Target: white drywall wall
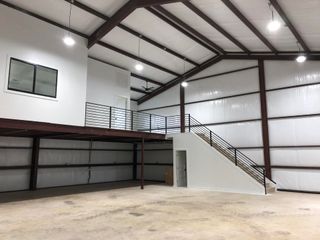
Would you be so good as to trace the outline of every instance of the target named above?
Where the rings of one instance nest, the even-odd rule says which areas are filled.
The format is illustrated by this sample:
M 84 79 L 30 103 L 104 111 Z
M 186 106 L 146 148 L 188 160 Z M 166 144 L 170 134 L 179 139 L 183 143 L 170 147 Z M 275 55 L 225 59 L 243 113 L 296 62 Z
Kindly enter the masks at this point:
M 84 118 L 86 94 L 87 68 L 87 51 L 86 40 L 77 36 L 73 36 L 76 41 L 76 45 L 71 48 L 64 45 L 62 39 L 66 33 L 64 30 L 17 11 L 1 5 L 0 10 L 0 100 L 0 118 L 7 118 L 37 121 L 84 126 Z M 8 74 L 10 56 L 11 57 L 53 68 L 58 70 L 58 77 L 57 98 L 55 99 L 7 90 Z
M 197 188 L 225 192 L 245 193 L 254 194 L 264 194 L 265 192 L 264 187 L 254 179 L 238 167 L 234 165 L 231 161 L 209 145 L 199 137 L 192 133 L 184 133 L 180 134 L 174 134 L 169 137 L 173 137 L 174 159 L 174 169 L 176 165 L 176 159 L 175 152 L 179 150 L 186 150 L 187 154 L 187 182 L 189 188 Z M 176 173 L 174 170 L 174 183 L 176 184 Z

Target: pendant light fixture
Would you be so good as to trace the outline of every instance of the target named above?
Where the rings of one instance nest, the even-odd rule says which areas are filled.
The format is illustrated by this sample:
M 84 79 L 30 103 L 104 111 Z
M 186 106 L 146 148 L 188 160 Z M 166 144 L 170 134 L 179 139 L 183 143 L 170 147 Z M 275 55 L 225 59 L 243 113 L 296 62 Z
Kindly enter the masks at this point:
M 69 29 L 67 33 L 63 39 L 64 44 L 70 47 L 73 47 L 71 46 L 75 45 L 75 40 L 72 38 L 70 30 L 71 26 L 71 18 L 72 10 L 73 0 L 71 0 L 70 5 L 69 11 L 68 28 Z
M 141 40 L 141 35 L 139 36 L 138 47 L 138 57 L 139 61 L 136 63 L 135 68 L 137 71 L 141 72 L 144 68 L 144 67 L 140 61 L 140 56 Z
M 183 64 L 184 68 L 184 71 L 183 76 L 184 80 L 181 84 L 181 86 L 185 88 L 189 85 L 187 81 L 185 81 L 186 66 L 185 65 L 185 57 L 184 60 Z
M 274 12 L 270 2 L 269 3 L 269 7 L 271 11 L 271 20 L 268 24 L 267 27 L 270 32 L 275 32 L 280 29 L 281 25 L 281 23 L 277 20 L 274 19 Z
M 301 52 L 300 46 L 298 42 L 297 43 L 299 53 L 298 57 L 296 59 L 297 62 L 300 63 L 304 63 L 307 59 L 307 57 L 302 53 Z

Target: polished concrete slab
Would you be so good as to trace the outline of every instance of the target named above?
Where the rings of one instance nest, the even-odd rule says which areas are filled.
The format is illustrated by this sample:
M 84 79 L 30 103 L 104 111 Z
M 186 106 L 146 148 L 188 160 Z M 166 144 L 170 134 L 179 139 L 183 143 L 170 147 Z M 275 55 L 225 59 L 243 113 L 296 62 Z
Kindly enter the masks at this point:
M 13 202 L 7 201 L 11 196 L 5 195 L 6 201 L 0 204 L 0 240 L 36 240 L 40 239 L 53 240 L 61 239 L 66 240 L 110 239 L 151 240 L 160 239 L 189 240 L 225 240 L 238 239 L 251 240 L 255 239 L 263 240 L 267 239 L 277 240 L 320 239 L 320 195 L 280 192 L 266 196 L 261 196 L 212 192 L 155 185 L 149 185 L 142 191 L 136 186 L 107 190 L 99 189 L 89 192 L 78 192 L 68 195 L 51 196 L 42 194 L 38 199 L 34 193 L 32 199 L 20 201 L 16 194 Z M 59 188 L 51 191 L 60 192 Z

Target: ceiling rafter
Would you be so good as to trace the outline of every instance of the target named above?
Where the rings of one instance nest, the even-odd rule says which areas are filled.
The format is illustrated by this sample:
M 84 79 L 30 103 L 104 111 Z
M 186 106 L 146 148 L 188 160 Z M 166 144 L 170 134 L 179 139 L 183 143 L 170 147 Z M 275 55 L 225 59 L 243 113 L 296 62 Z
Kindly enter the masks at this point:
M 122 6 L 113 16 L 111 16 L 109 20 L 104 23 L 89 36 L 88 41 L 88 48 L 91 48 L 94 44 L 98 42 L 108 33 L 137 8 L 140 7 L 158 6 L 158 5 L 177 2 L 185 1 L 187 0 L 130 0 Z
M 277 53 L 278 51 L 258 30 L 240 11 L 230 0 L 220 0 L 241 20 L 259 39 L 272 51 L 272 52 Z
M 128 52 L 116 47 L 104 42 L 100 41 L 96 43 L 97 44 L 104 47 L 116 52 L 123 55 L 141 62 L 146 64 L 152 67 L 175 76 L 180 76 L 180 74 L 166 68 L 154 63 L 150 61 L 140 57 Z
M 277 0 L 269 0 L 270 2 L 278 13 L 287 26 L 295 37 L 302 47 L 306 52 L 310 52 L 310 50 L 309 48 L 301 36 L 291 22 L 287 16 L 285 12 L 278 2 Z
M 176 57 L 184 60 L 195 66 L 199 65 L 198 63 L 183 55 L 175 51 L 168 47 L 163 45 L 140 33 L 120 23 L 119 25 L 118 23 L 118 27 L 139 38 L 162 50 L 175 56 Z M 110 19 L 111 18 L 103 14 L 76 0 L 73 0 L 73 5 L 91 14 L 104 20 L 109 21 Z M 67 2 L 72 4 L 72 0 L 64 0 Z
M 249 54 L 250 52 L 251 51 L 247 48 L 239 41 L 224 29 L 212 19 L 209 17 L 203 12 L 193 4 L 190 2 L 183 2 L 183 4 L 196 14 L 210 25 L 218 31 L 228 39 L 245 52 Z
M 156 89 L 147 95 L 144 96 L 139 99 L 138 100 L 138 104 L 140 104 L 158 95 L 172 87 L 191 77 L 209 67 L 219 62 L 223 59 L 223 56 L 222 55 L 218 55 L 214 57 L 213 57 L 201 64 L 199 64 L 201 65 L 190 70 L 181 76 L 178 77 L 172 80 L 163 86 Z
M 146 10 L 147 10 L 151 13 L 156 16 L 163 21 L 183 34 L 200 45 L 209 50 L 215 53 L 215 54 L 219 54 L 219 52 L 210 46 L 205 43 L 201 41 L 193 35 L 168 18 L 163 15 L 157 11 L 152 8 L 147 7 Z
M 162 7 L 160 6 L 154 6 L 156 7 L 152 7 L 168 18 L 179 25 L 192 34 L 202 41 L 204 42 L 219 52 L 223 54 L 226 53 L 225 50 L 202 34 L 193 28 L 177 17 L 173 14 L 168 11 Z
M 130 90 L 136 92 L 144 94 L 148 94 L 149 93 L 141 89 L 133 87 L 131 87 Z

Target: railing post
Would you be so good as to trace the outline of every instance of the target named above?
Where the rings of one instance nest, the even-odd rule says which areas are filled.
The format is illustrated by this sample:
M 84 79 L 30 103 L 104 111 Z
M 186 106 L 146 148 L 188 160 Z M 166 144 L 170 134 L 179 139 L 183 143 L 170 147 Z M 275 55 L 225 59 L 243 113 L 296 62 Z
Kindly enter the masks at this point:
M 151 134 L 152 128 L 152 116 L 150 113 L 149 119 L 150 117 L 149 122 L 149 131 Z
M 210 131 L 210 145 L 212 146 L 213 145 L 212 140 L 212 131 Z
M 109 127 L 111 130 L 112 126 L 112 108 L 110 105 L 109 110 Z
M 188 120 L 189 128 L 189 132 L 191 132 L 191 117 L 189 113 L 188 116 Z
M 131 111 L 131 131 L 133 131 L 133 119 L 134 115 L 132 109 Z
M 165 116 L 165 134 L 167 134 L 167 116 Z
M 234 148 L 235 162 L 236 167 L 238 165 L 237 158 L 237 150 L 238 149 Z
M 265 195 L 267 195 L 266 181 L 266 171 L 267 170 L 263 169 L 263 175 L 264 181 Z

